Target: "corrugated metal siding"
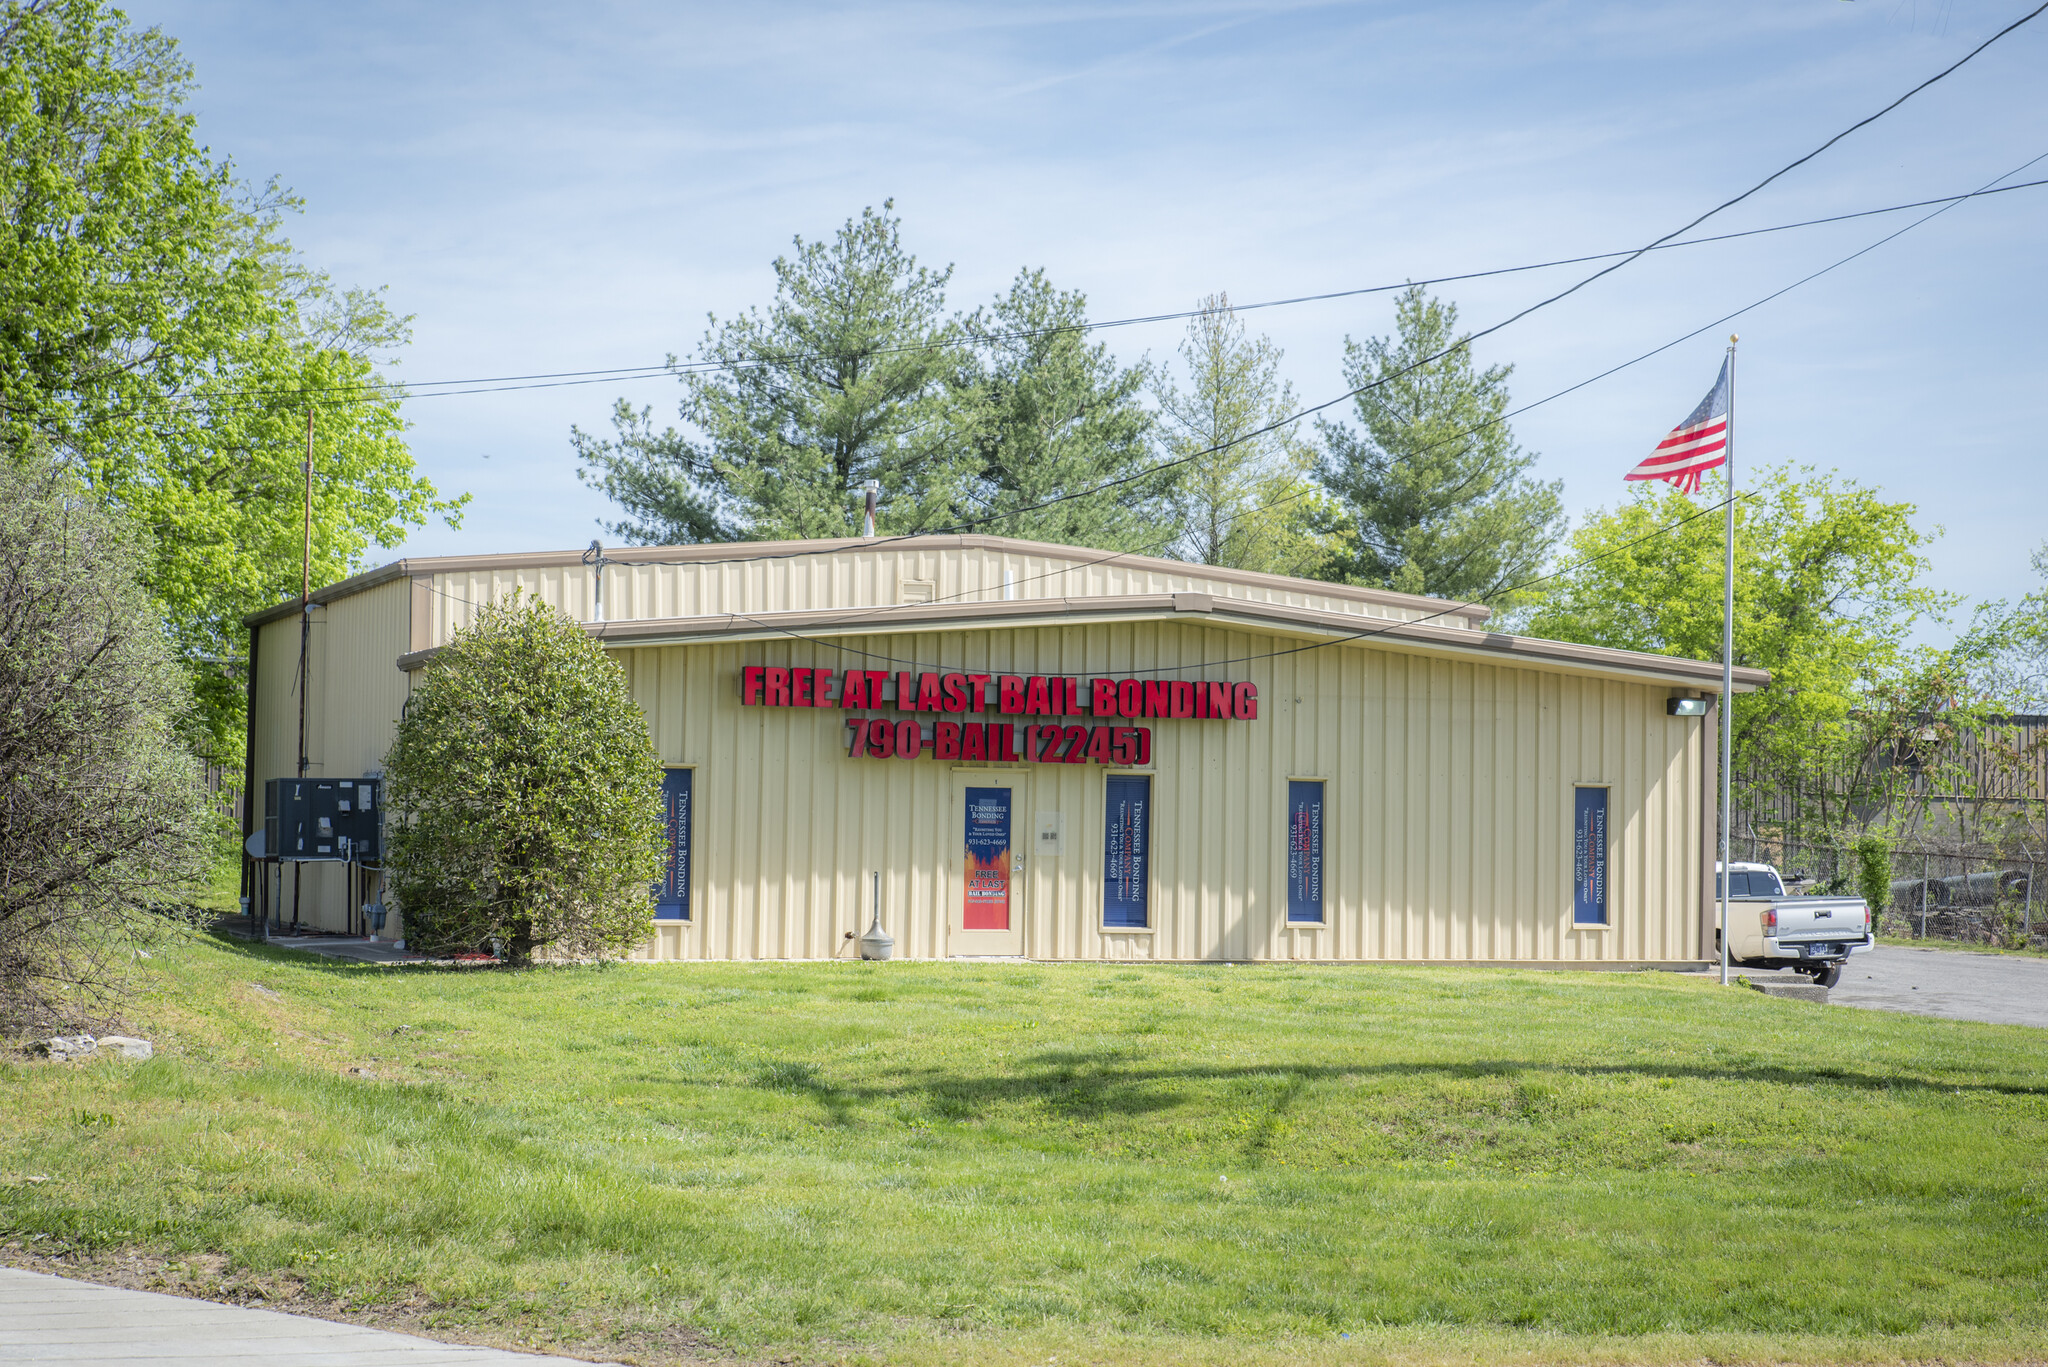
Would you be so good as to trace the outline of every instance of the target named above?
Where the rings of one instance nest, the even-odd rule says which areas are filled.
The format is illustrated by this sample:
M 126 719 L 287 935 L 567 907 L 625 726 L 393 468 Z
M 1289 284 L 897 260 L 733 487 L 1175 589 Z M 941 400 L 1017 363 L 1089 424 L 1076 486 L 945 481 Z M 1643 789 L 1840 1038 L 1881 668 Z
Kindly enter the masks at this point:
M 256 828 L 260 830 L 263 813 L 263 785 L 268 778 L 295 775 L 297 750 L 296 738 L 300 626 L 297 617 L 261 626 L 257 652 L 258 665 L 251 733 L 253 760 L 254 791 L 249 795 Z M 317 645 L 318 627 L 313 636 Z
M 660 956 L 726 959 L 842 957 L 865 922 L 869 871 L 883 871 L 885 921 L 904 957 L 943 957 L 960 840 L 950 762 L 848 759 L 843 712 L 740 707 L 737 676 L 743 663 L 886 667 L 880 656 L 973 672 L 1112 676 L 1179 667 L 1206 678 L 1248 678 L 1260 685 L 1259 721 L 1155 720 L 1152 931 L 1109 931 L 1100 926 L 1104 768 L 1093 764 L 999 766 L 1019 781 L 1016 819 L 1027 833 L 1038 810 L 1066 814 L 1066 854 L 1027 860 L 1021 879 L 1026 954 L 1046 958 L 1485 960 L 1609 963 L 1698 959 L 1701 762 L 1699 723 L 1665 716 L 1666 687 L 1432 658 L 1374 645 L 1339 646 L 1198 669 L 1297 645 L 1293 640 L 1195 623 L 1157 622 L 862 638 L 867 660 L 824 643 L 668 646 L 619 651 L 664 762 L 697 767 L 693 921 L 649 949 Z M 1327 784 L 1327 924 L 1296 928 L 1284 922 L 1284 830 L 1288 779 L 1321 777 Z M 1614 817 L 1610 930 L 1571 925 L 1571 789 L 1578 783 L 1610 784 Z
M 399 580 L 314 608 L 308 649 L 307 748 L 309 778 L 356 777 L 379 773 L 409 688 L 409 678 L 394 667 L 409 637 L 410 582 Z M 261 627 L 255 743 L 255 809 L 260 825 L 263 784 L 267 779 L 297 775 L 299 620 L 295 617 Z M 341 865 L 307 864 L 299 876 L 301 925 L 339 931 L 347 925 L 347 882 Z M 290 918 L 292 870 L 286 868 L 284 910 Z
M 1022 599 L 1186 592 L 1348 613 L 1382 620 L 1407 621 L 1429 616 L 1431 610 L 1372 602 L 1326 592 L 1296 580 L 1286 585 L 1244 584 L 1204 573 L 1200 565 L 1169 571 L 1117 561 L 1093 562 L 1085 551 L 1069 557 L 992 550 L 978 547 L 927 549 L 885 543 L 874 550 L 853 549 L 785 558 L 668 565 L 617 565 L 608 572 L 605 616 L 611 622 L 891 605 L 905 601 L 905 583 L 929 584 L 939 602 L 1000 601 L 1007 593 Z M 433 577 L 432 644 L 443 644 L 454 629 L 471 621 L 476 606 L 524 590 L 584 621 L 594 618 L 593 579 L 589 567 L 577 565 L 439 573 Z M 1469 626 L 1463 615 L 1435 617 L 1441 626 Z M 744 546 L 734 546 L 735 557 L 748 554 Z

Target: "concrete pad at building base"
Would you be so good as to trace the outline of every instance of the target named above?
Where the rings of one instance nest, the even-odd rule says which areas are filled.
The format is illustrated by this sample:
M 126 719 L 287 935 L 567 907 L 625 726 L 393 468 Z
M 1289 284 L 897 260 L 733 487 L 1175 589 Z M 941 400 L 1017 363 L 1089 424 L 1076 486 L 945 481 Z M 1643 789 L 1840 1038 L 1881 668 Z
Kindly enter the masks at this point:
M 427 963 L 427 957 L 400 947 L 392 941 L 328 936 L 282 936 L 273 934 L 267 942 L 271 947 L 312 953 L 356 962 L 377 964 L 394 963 Z
M 452 1344 L 351 1324 L 100 1285 L 10 1268 L 0 1268 L 0 1360 L 9 1363 L 104 1365 L 108 1367 L 201 1367 L 205 1364 L 262 1364 L 266 1367 L 531 1367 L 579 1360 Z

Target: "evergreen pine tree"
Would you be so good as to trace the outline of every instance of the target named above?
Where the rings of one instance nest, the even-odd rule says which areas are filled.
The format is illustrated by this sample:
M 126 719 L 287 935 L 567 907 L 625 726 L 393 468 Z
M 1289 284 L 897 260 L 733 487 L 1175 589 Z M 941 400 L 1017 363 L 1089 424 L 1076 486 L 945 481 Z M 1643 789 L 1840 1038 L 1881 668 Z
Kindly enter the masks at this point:
M 1355 399 L 1360 432 L 1343 423 L 1318 423 L 1326 449 L 1318 468 L 1319 479 L 1335 501 L 1345 547 L 1337 562 L 1338 573 L 1350 582 L 1464 600 L 1512 603 L 1507 586 L 1533 575 L 1564 532 L 1559 482 L 1542 483 L 1526 476 L 1537 456 L 1518 447 L 1506 422 L 1508 365 L 1475 370 L 1469 349 L 1457 342 L 1457 309 L 1415 285 L 1397 299 L 1397 337 L 1346 342 L 1345 376 L 1354 389 L 1374 384 Z

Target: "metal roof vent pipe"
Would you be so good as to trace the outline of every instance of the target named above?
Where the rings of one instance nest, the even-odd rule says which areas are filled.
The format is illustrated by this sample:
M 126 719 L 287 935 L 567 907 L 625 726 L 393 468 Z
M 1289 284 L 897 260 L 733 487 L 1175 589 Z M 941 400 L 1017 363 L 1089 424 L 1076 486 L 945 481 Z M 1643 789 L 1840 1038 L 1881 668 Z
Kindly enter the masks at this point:
M 859 956 L 864 960 L 883 961 L 893 957 L 895 941 L 881 926 L 880 909 L 879 872 L 874 873 L 873 918 L 870 928 L 858 939 Z
M 600 540 L 593 539 L 581 558 L 583 563 L 592 567 L 594 606 L 594 620 L 599 623 L 605 622 L 604 597 L 603 593 L 606 567 L 612 563 L 618 563 L 605 555 Z
M 864 485 L 865 505 L 862 537 L 871 539 L 876 536 L 876 513 L 879 491 L 878 481 L 870 479 Z

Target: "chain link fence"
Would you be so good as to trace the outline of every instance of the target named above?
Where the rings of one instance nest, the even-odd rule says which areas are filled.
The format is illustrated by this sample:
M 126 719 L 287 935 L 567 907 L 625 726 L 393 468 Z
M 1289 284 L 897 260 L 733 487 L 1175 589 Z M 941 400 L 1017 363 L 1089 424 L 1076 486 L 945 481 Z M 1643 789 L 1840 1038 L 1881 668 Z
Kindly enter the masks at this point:
M 1888 905 L 1877 909 L 1880 935 L 1935 939 L 2008 948 L 2048 949 L 2048 887 L 2042 886 L 2041 875 L 2048 872 L 2048 859 L 2026 850 L 2018 857 L 1898 846 L 1891 853 L 1892 878 Z M 1849 895 L 1856 894 L 1853 854 L 1847 848 L 1740 834 L 1730 844 L 1734 859 L 1775 865 L 1788 884 L 1788 891 L 1825 891 Z

